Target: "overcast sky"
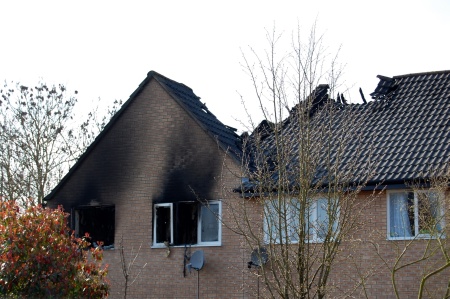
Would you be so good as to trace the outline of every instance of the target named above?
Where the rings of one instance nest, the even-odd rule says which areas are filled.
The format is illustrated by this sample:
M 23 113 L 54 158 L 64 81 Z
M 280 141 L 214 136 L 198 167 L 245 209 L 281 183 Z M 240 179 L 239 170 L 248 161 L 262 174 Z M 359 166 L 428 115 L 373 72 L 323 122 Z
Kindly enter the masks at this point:
M 327 45 L 333 50 L 342 45 L 340 61 L 346 64 L 344 79 L 349 90 L 348 97 L 355 101 L 359 100 L 358 88 L 362 87 L 367 98 L 377 85 L 377 74 L 388 76 L 450 69 L 450 0 L 411 1 L 384 0 L 370 1 L 316 1 L 194 1 L 70 1 L 0 1 L 0 80 L 34 83 L 41 79 L 48 82 L 64 83 L 71 89 L 78 90 L 80 103 L 88 107 L 91 100 L 99 98 L 110 104 L 115 99 L 126 100 L 151 69 L 191 87 L 213 113 L 224 123 L 242 129 L 237 120 L 245 120 L 239 93 L 244 94 L 247 101 L 252 102 L 251 83 L 241 69 L 242 51 L 246 52 L 251 47 L 262 50 L 266 48 L 265 29 L 271 29 L 274 23 L 279 31 L 289 36 L 299 22 L 301 29 L 308 30 L 317 18 L 319 32 L 324 33 Z

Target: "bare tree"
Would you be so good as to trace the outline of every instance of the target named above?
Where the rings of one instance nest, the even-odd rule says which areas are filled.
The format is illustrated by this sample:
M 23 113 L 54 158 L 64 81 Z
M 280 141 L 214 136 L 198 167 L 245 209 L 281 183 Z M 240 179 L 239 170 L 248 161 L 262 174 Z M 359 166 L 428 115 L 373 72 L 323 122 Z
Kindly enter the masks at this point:
M 76 102 L 75 96 L 66 94 L 66 89 L 63 85 L 55 86 L 49 86 L 40 82 L 36 87 L 32 88 L 18 84 L 11 86 L 5 83 L 1 92 L 1 137 L 2 151 L 1 163 L 2 169 L 2 192 L 8 198 L 13 199 L 31 197 L 35 197 L 40 204 L 53 181 L 61 176 L 61 166 L 72 161 L 75 157 L 69 142 L 76 137 L 67 125 L 72 117 L 73 108 Z
M 142 245 L 141 243 L 136 253 L 132 248 L 129 254 L 129 261 L 127 261 L 125 250 L 123 243 L 123 238 L 122 236 L 119 246 L 120 255 L 122 271 L 124 278 L 124 283 L 123 298 L 125 299 L 127 298 L 128 290 L 136 281 L 140 275 L 143 269 L 146 267 L 147 263 L 145 263 L 135 274 L 133 271 L 135 266 L 136 259 L 138 258 Z M 168 255 L 171 252 L 169 251 Z
M 334 265 L 343 243 L 351 244 L 353 234 L 360 229 L 364 220 L 360 217 L 372 199 L 359 200 L 358 195 L 372 176 L 375 163 L 371 158 L 370 140 L 364 140 L 360 130 L 365 111 L 357 105 L 349 105 L 343 95 L 335 94 L 343 70 L 337 62 L 337 56 L 327 56 L 322 35 L 317 35 L 315 24 L 304 42 L 299 29 L 293 36 L 289 52 L 280 54 L 279 44 L 283 38 L 274 31 L 267 33 L 268 50 L 262 55 L 251 49 L 253 64 L 248 56 L 244 55 L 244 66 L 250 76 L 260 107 L 265 119 L 258 127 L 254 126 L 252 134 L 245 139 L 242 172 L 248 178 L 243 181 L 240 191 L 245 200 L 225 203 L 233 218 L 232 223 L 224 224 L 243 237 L 245 247 L 252 251 L 261 247 L 268 257 L 268 261 L 256 252 L 259 270 L 255 273 L 263 286 L 263 296 L 271 298 L 322 298 L 333 292 L 329 283 Z
M 1 148 L 0 165 L 0 195 L 7 199 L 23 200 L 31 197 L 35 199 L 37 203 L 41 203 L 44 197 L 92 141 L 105 124 L 108 119 L 114 114 L 121 102 L 116 102 L 112 108 L 108 108 L 109 113 L 101 119 L 96 110 L 88 114 L 86 120 L 80 124 L 79 119 L 75 119 L 74 107 L 77 102 L 76 93 L 70 95 L 64 85 L 54 85 L 50 86 L 42 82 L 38 83 L 35 87 L 29 87 L 16 83 L 9 84 L 5 82 L 0 91 L 0 144 Z

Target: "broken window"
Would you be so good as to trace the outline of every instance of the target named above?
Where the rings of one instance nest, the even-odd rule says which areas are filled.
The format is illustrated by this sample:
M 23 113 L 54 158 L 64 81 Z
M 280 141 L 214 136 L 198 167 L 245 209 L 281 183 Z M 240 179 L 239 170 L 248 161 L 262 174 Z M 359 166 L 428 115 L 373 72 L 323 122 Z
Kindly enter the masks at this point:
M 110 249 L 114 247 L 115 216 L 115 206 L 91 206 L 87 207 L 80 207 L 75 210 L 75 233 L 77 237 L 82 237 L 89 232 L 91 245 L 95 247 L 99 241 L 103 242 L 104 249 Z
M 165 242 L 174 246 L 187 245 L 220 245 L 221 239 L 221 227 L 218 219 L 221 213 L 221 205 L 219 201 L 211 201 L 206 204 L 195 202 L 162 203 L 154 205 L 154 216 L 153 239 L 154 246 L 165 246 Z
M 173 243 L 173 228 L 171 219 L 172 219 L 172 204 L 160 204 L 155 206 L 155 237 L 156 243 L 162 243 L 166 242 Z

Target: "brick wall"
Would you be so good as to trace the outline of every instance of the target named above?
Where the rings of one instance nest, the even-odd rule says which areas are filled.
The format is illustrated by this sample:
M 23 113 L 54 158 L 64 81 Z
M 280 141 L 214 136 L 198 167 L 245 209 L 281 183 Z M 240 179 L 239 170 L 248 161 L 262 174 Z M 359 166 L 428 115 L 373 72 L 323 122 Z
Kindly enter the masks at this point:
M 353 296 L 357 298 L 365 298 L 366 294 L 370 298 L 396 298 L 391 281 L 391 274 L 388 268 L 392 269 L 396 261 L 407 245 L 408 247 L 398 266 L 418 259 L 424 254 L 428 241 L 432 247 L 436 245 L 436 241 L 424 240 L 407 241 L 387 240 L 387 196 L 385 190 L 373 198 L 369 192 L 360 192 L 358 200 L 362 202 L 370 200 L 368 208 L 362 210 L 360 219 L 361 227 L 352 237 L 353 241 L 348 241 L 341 244 L 342 251 L 338 257 L 332 273 L 330 286 L 337 286 L 334 293 L 338 297 Z M 441 252 L 435 252 L 432 258 L 426 261 L 411 265 L 400 270 L 396 273 L 397 288 L 400 298 L 416 298 L 419 288 L 420 280 L 424 272 L 440 267 L 443 263 Z M 443 298 L 448 281 L 449 271 L 444 271 L 426 283 L 426 290 L 423 298 Z

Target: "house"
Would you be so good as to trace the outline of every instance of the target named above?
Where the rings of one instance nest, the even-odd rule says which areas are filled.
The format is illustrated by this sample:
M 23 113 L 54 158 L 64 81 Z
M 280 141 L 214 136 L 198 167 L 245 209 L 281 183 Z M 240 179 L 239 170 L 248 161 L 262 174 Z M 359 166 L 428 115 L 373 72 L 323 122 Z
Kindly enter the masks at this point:
M 115 249 L 105 250 L 104 257 L 110 268 L 109 278 L 112 285 L 111 298 L 123 297 L 124 283 L 119 248 L 123 247 L 127 263 L 133 260 L 130 279 L 137 279 L 128 289 L 129 298 L 152 298 L 196 297 L 197 275 L 188 273 L 185 266 L 190 262 L 186 259 L 198 249 L 203 249 L 207 265 L 200 272 L 200 293 L 203 298 L 213 293 L 230 298 L 242 296 L 240 273 L 242 264 L 241 260 L 230 260 L 237 252 L 241 252 L 239 238 L 223 228 L 211 212 L 222 214 L 223 185 L 234 186 L 239 185 L 239 157 L 240 139 L 233 129 L 222 124 L 205 106 L 189 87 L 169 79 L 155 72 L 149 72 L 145 79 L 60 183 L 46 198 L 49 206 L 63 205 L 65 210 L 69 212 L 71 225 L 80 237 L 89 232 L 93 242 L 101 239 L 106 247 Z M 208 201 L 208 207 L 202 205 L 200 201 Z M 164 242 L 170 243 L 170 248 L 165 246 Z M 228 168 L 226 175 L 222 170 Z
M 244 246 L 243 236 L 235 233 L 232 204 L 245 202 L 250 208 L 252 223 L 263 226 L 263 208 L 253 201 L 258 182 L 242 180 L 251 175 L 242 169 L 242 160 L 249 156 L 252 165 L 257 164 L 258 156 L 233 129 L 223 124 L 211 113 L 190 88 L 152 71 L 148 75 L 106 127 L 58 185 L 46 198 L 50 207 L 61 205 L 70 213 L 70 224 L 79 236 L 89 231 L 94 241 L 103 241 L 105 245 L 104 259 L 110 266 L 111 298 L 123 297 L 125 286 L 122 258 L 131 265 L 127 293 L 132 298 L 253 298 L 260 291 L 258 279 L 248 262 L 253 261 L 251 248 Z M 348 105 L 341 96 L 331 101 L 326 85 L 319 85 L 312 95 L 311 119 L 316 118 L 323 105 L 335 105 L 336 120 L 345 120 L 346 111 L 354 111 L 358 135 L 350 144 L 357 148 L 344 152 L 341 167 L 348 165 L 355 182 L 367 173 L 359 165 L 367 165 L 368 156 L 373 163 L 363 188 L 357 193 L 357 200 L 363 202 L 377 190 L 377 194 L 363 211 L 364 229 L 353 239 L 364 240 L 368 235 L 375 236 L 368 242 L 360 242 L 348 252 L 348 243 L 342 243 L 342 251 L 329 279 L 336 293 L 357 297 L 365 293 L 371 298 L 393 297 L 391 274 L 380 258 L 391 259 L 395 251 L 410 240 L 420 239 L 411 252 L 412 256 L 420 256 L 428 238 L 421 231 L 419 217 L 434 218 L 433 213 L 423 214 L 420 207 L 423 192 L 415 192 L 411 187 L 412 181 L 431 179 L 434 170 L 442 169 L 450 160 L 450 71 L 397 76 L 392 78 L 378 76 L 380 80 L 369 103 Z M 403 298 L 416 294 L 419 275 L 424 268 L 422 262 L 398 272 L 398 290 Z M 262 132 L 263 156 L 270 160 L 274 147 L 271 123 L 263 122 L 257 131 Z M 299 130 L 291 115 L 283 123 L 283 134 L 292 137 Z M 428 290 L 446 287 L 442 281 L 448 273 L 444 271 L 427 283 Z M 318 180 L 328 175 L 330 169 L 318 164 Z M 195 270 L 199 255 L 204 267 L 189 274 L 189 263 Z M 316 218 L 320 218 L 320 204 L 314 206 Z M 403 206 L 408 206 L 409 215 L 401 215 Z M 320 235 L 316 233 L 313 242 L 321 244 Z M 339 123 L 332 127 L 340 132 Z M 373 250 L 374 243 L 381 251 Z M 349 255 L 357 256 L 350 261 Z

